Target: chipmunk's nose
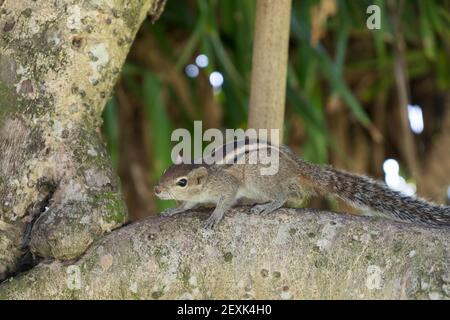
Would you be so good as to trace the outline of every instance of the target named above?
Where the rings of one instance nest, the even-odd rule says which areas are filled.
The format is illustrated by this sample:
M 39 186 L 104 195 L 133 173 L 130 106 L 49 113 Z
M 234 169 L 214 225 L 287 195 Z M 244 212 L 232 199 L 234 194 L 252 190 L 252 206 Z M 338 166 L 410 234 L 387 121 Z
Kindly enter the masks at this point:
M 161 193 L 161 189 L 158 185 L 154 187 L 154 190 L 155 194 L 160 194 Z

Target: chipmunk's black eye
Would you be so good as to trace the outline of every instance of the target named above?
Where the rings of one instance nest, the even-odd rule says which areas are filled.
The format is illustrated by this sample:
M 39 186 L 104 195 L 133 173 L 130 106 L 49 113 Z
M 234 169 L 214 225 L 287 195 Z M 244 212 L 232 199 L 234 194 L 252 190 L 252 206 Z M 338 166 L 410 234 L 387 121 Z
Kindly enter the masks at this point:
M 177 183 L 178 186 L 185 187 L 187 184 L 187 180 L 183 178 L 183 179 L 178 180 Z

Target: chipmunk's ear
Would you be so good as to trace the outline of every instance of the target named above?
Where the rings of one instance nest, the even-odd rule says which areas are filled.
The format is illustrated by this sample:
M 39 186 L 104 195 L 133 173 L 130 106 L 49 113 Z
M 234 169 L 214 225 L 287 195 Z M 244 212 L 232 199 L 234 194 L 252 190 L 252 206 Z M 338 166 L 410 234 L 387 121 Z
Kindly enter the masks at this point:
M 200 167 L 191 171 L 191 172 L 189 175 L 193 182 L 193 184 L 199 185 L 205 182 L 208 176 L 208 172 L 206 168 L 204 167 Z

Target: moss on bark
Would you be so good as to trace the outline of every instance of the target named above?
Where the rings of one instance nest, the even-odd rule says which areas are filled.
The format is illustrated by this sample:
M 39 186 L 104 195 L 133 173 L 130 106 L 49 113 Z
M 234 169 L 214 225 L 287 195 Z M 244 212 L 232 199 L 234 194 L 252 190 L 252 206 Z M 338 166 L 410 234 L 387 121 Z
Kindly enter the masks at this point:
M 202 229 L 201 220 L 206 219 L 209 213 L 191 213 L 170 218 L 153 218 L 118 229 L 94 243 L 80 260 L 64 265 L 59 262 L 40 265 L 29 272 L 14 278 L 0 285 L 0 299 L 175 299 L 182 298 L 205 299 L 423 299 L 450 299 L 450 231 L 424 228 L 380 219 L 361 217 L 308 210 L 282 209 L 268 216 L 249 215 L 247 208 L 239 208 L 227 215 L 217 229 L 208 232 Z
M 89 2 L 78 0 L 56 1 L 28 1 L 10 1 L 3 4 L 0 19 L 1 32 L 0 39 L 0 108 L 0 208 L 0 279 L 17 268 L 16 262 L 30 248 L 36 255 L 61 259 L 72 259 L 82 254 L 95 239 L 119 226 L 126 220 L 127 212 L 121 194 L 118 179 L 112 171 L 101 137 L 97 134 L 101 121 L 101 113 L 105 103 L 110 94 L 135 34 L 155 0 L 130 1 L 116 0 Z M 32 225 L 31 235 L 27 234 Z

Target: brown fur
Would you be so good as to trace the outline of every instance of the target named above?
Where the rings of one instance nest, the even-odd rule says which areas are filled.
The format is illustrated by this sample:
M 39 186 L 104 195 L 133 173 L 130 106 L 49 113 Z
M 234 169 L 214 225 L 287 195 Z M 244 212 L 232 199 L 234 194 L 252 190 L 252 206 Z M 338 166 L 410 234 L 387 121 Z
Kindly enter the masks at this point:
M 215 203 L 217 206 L 206 225 L 210 227 L 219 222 L 224 212 L 237 202 L 241 198 L 251 199 L 260 204 L 253 207 L 251 211 L 257 213 L 268 213 L 282 206 L 288 199 L 301 198 L 311 193 L 332 194 L 343 199 L 356 207 L 371 210 L 376 213 L 398 220 L 417 223 L 432 226 L 450 226 L 450 207 L 439 206 L 420 199 L 406 196 L 390 189 L 385 185 L 369 178 L 337 170 L 327 166 L 314 165 L 299 158 L 285 145 L 278 148 L 280 152 L 279 170 L 277 174 L 264 176 L 260 174 L 261 164 L 244 164 L 222 165 L 217 164 L 208 166 L 183 164 L 170 167 L 161 177 L 159 188 L 164 191 L 159 196 L 194 203 Z M 186 187 L 180 187 L 176 183 L 180 177 L 187 177 L 188 183 Z M 170 214 L 179 213 L 194 206 L 190 204 L 171 212 Z M 205 177 L 200 183 L 197 177 L 198 172 L 205 172 Z

